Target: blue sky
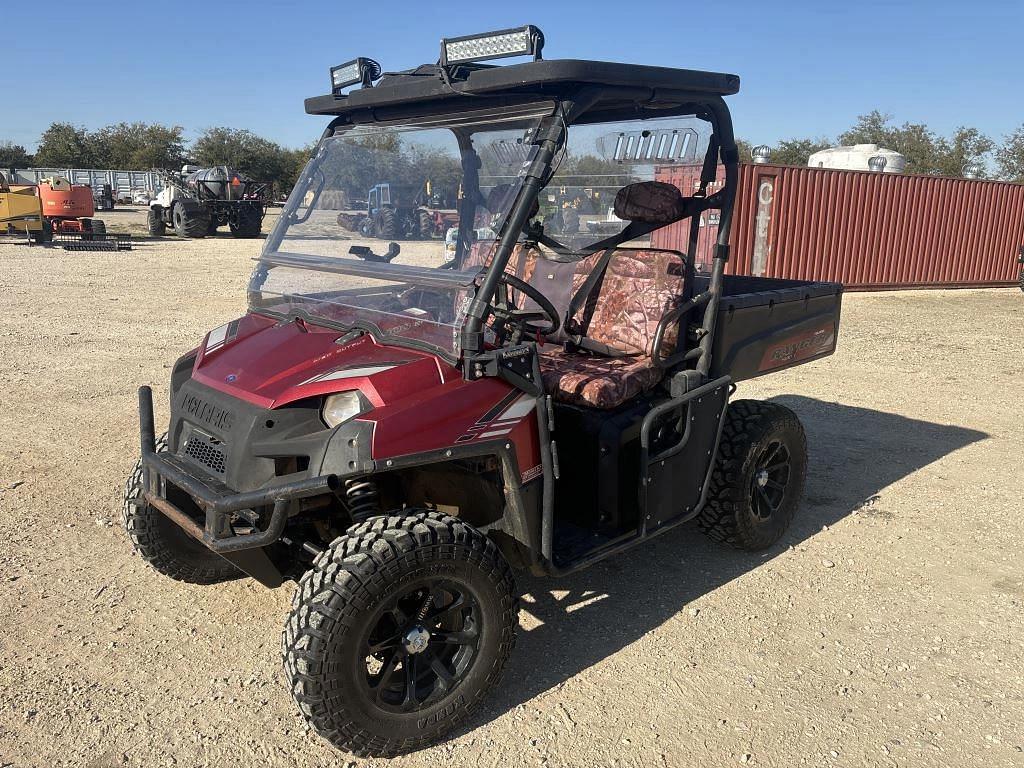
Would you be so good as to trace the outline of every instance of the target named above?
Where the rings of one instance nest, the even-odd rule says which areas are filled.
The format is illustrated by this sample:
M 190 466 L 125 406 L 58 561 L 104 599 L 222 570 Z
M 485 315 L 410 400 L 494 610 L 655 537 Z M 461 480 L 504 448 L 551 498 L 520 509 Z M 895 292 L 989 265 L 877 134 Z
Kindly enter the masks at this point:
M 46 7 L 60 9 L 60 22 L 44 18 L 35 4 L 9 2 L 3 12 L 5 86 L 0 108 L 0 138 L 31 146 L 50 121 L 69 121 L 91 129 L 113 122 L 138 120 L 183 125 L 189 137 L 215 124 L 246 128 L 293 147 L 316 138 L 326 121 L 303 113 L 303 98 L 327 91 L 328 67 L 359 55 L 374 57 L 389 71 L 437 59 L 439 38 L 533 23 L 545 30 L 547 58 L 592 58 L 733 72 L 742 76 L 741 93 L 730 99 L 738 135 L 761 144 L 795 136 L 835 135 L 872 107 L 893 114 L 897 121 L 922 121 L 944 134 L 961 124 L 973 124 L 997 140 L 1024 121 L 1024 61 L 1020 44 L 1024 21 L 1024 0 L 845 2 L 662 2 L 618 3 L 518 0 L 514 2 L 302 2 L 181 0 L 165 3 L 66 0 Z

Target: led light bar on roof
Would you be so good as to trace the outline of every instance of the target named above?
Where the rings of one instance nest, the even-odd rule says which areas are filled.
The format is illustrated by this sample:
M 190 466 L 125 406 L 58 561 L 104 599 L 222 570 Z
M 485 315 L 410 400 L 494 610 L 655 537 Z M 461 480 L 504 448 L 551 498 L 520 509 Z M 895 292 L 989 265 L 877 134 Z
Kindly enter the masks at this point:
M 381 75 L 381 67 L 375 60 L 363 57 L 359 57 L 349 62 L 330 68 L 332 93 L 336 95 L 343 89 L 349 86 L 361 83 L 363 87 L 371 87 L 373 81 Z
M 517 56 L 533 56 L 535 61 L 540 59 L 544 41 L 543 33 L 532 24 L 520 28 L 501 30 L 477 35 L 443 39 L 441 43 L 441 64 L 444 65 Z

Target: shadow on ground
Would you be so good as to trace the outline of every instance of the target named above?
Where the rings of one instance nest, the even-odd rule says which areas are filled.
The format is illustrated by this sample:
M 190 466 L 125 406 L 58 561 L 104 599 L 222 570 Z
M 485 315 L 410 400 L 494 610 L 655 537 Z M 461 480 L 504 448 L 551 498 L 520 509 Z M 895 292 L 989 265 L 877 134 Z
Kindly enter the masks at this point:
M 522 631 L 505 679 L 483 717 L 489 720 L 561 683 L 635 641 L 676 614 L 689 603 L 757 567 L 857 509 L 870 508 L 882 489 L 956 450 L 987 438 L 985 433 L 954 426 L 941 425 L 878 411 L 795 396 L 783 396 L 772 400 L 791 408 L 799 415 L 808 435 L 809 465 L 805 499 L 789 532 L 778 545 L 763 553 L 741 553 L 707 541 L 692 524 L 686 524 L 632 550 L 613 557 L 574 575 L 559 580 L 522 578 L 523 607 L 542 624 L 528 631 Z M 568 594 L 556 599 L 553 590 Z

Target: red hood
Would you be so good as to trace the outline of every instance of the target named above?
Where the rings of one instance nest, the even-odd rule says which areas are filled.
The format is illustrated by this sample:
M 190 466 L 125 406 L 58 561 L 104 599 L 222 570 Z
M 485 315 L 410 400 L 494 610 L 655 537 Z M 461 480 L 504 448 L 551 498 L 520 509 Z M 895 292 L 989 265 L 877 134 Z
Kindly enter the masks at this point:
M 381 407 L 409 395 L 441 384 L 459 375 L 457 370 L 432 355 L 400 347 L 379 345 L 368 333 L 346 343 L 338 343 L 345 333 L 313 325 L 278 321 L 257 314 L 250 314 L 209 332 L 201 347 L 193 371 L 193 378 L 203 384 L 265 408 L 278 407 L 297 400 L 346 390 L 359 389 L 375 407 Z

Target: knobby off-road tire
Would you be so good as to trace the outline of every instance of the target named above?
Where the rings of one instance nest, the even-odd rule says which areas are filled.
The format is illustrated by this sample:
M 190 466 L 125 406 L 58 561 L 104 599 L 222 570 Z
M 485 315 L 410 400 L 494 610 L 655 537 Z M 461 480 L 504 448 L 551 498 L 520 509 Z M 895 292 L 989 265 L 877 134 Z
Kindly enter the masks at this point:
M 256 206 L 241 204 L 237 212 L 237 223 L 230 224 L 230 229 L 234 238 L 254 238 L 259 236 L 261 232 L 262 220 L 260 209 Z
M 208 211 L 201 207 L 191 211 L 187 210 L 181 205 L 174 205 L 172 209 L 172 221 L 175 232 L 178 236 L 196 239 L 205 237 L 210 225 L 210 215 Z
M 166 232 L 166 224 L 162 217 L 162 209 L 158 208 L 150 208 L 147 212 L 147 223 L 148 231 L 151 236 L 164 236 Z
M 142 482 L 142 467 L 141 460 L 136 463 L 125 484 L 122 510 L 124 525 L 134 550 L 158 572 L 175 580 L 197 584 L 212 584 L 231 579 L 239 578 L 244 575 L 230 563 L 189 536 L 178 526 L 157 510 L 145 503 L 137 504 L 132 500 L 140 499 L 143 491 Z M 167 451 L 166 433 L 156 440 L 156 452 Z
M 320 555 L 299 583 L 282 639 L 285 672 L 299 710 L 315 730 L 335 746 L 359 756 L 392 756 L 427 747 L 468 717 L 498 682 L 514 645 L 518 604 L 512 571 L 494 543 L 479 531 L 454 517 L 422 509 L 397 516 L 374 517 L 354 526 Z
M 374 236 L 384 239 L 392 240 L 395 239 L 397 230 L 396 221 L 396 215 L 394 210 L 389 208 L 384 208 L 378 213 Z
M 421 239 L 428 240 L 434 238 L 434 220 L 428 211 L 422 210 L 417 211 L 417 236 Z
M 697 518 L 699 528 L 712 539 L 740 549 L 753 551 L 765 549 L 777 541 L 788 528 L 802 496 L 805 482 L 807 459 L 805 433 L 795 413 L 781 405 L 751 400 L 739 400 L 729 405 L 706 505 Z

